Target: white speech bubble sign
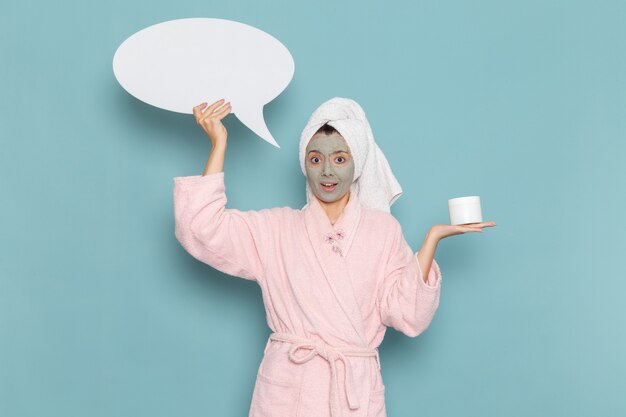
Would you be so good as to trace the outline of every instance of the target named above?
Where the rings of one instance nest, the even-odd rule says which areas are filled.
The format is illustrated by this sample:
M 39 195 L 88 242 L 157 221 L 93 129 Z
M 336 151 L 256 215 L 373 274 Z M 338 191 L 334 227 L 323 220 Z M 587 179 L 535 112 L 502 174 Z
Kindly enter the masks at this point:
M 280 147 L 268 129 L 263 116 L 263 107 L 279 95 L 291 81 L 295 67 L 293 59 L 287 48 L 278 40 L 260 29 L 235 21 L 213 18 L 187 18 L 163 22 L 143 29 L 127 38 L 118 48 L 113 59 L 113 71 L 120 85 L 129 93 L 143 102 L 163 109 L 180 113 L 193 114 L 193 107 L 203 102 L 212 103 L 222 98 L 231 103 L 232 111 L 241 122 L 262 138 L 276 147 Z

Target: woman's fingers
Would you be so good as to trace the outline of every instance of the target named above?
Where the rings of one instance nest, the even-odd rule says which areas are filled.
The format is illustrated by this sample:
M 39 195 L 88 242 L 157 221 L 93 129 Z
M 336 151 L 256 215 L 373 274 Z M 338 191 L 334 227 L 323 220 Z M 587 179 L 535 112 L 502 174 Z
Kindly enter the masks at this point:
M 219 120 L 220 120 L 230 113 L 232 107 L 230 103 L 227 103 L 214 113 L 215 117 Z
M 209 113 L 211 113 L 225 101 L 224 99 L 221 99 L 211 104 L 204 112 L 204 114 Z
M 202 109 L 208 104 L 205 102 L 202 103 L 194 107 L 193 108 L 193 113 L 195 117 L 197 122 L 200 120 L 202 113 Z
M 484 227 L 496 226 L 496 223 L 492 221 L 488 222 L 484 222 L 460 225 L 440 224 L 435 225 L 430 229 L 429 233 L 441 239 L 451 236 L 462 234 L 469 232 L 485 232 L 481 229 Z
M 204 130 L 209 137 L 213 145 L 218 142 L 225 142 L 227 137 L 227 132 L 225 126 L 221 123 L 221 119 L 231 112 L 231 105 L 223 99 L 221 99 L 209 105 L 205 102 L 193 107 L 193 113 L 196 119 L 197 124 Z
M 193 106 L 194 113 L 199 111 L 207 105 L 206 101 L 198 105 L 194 107 Z
M 214 107 L 213 109 L 210 107 L 205 111 L 201 117 L 200 122 L 198 123 L 202 123 L 206 120 L 211 118 L 215 118 L 220 119 L 219 115 L 226 109 L 230 109 L 230 103 L 226 103 L 222 105 L 222 106 L 218 108 Z
M 470 223 L 463 226 L 474 227 L 491 227 L 496 225 L 496 222 L 492 221 L 488 221 L 490 222 L 472 223 Z
M 457 226 L 457 230 L 458 230 L 464 233 L 467 232 L 483 232 L 483 230 L 482 229 L 477 227 L 463 226 Z
M 481 229 L 484 227 L 492 227 L 496 225 L 496 223 L 492 221 L 488 222 L 475 223 L 459 226 L 462 228 L 466 231 L 475 232 L 485 232 Z
M 193 113 L 198 123 L 200 123 L 203 118 L 213 113 L 214 109 L 224 102 L 224 99 L 221 99 L 206 107 L 208 103 L 204 102 L 198 105 L 193 108 Z

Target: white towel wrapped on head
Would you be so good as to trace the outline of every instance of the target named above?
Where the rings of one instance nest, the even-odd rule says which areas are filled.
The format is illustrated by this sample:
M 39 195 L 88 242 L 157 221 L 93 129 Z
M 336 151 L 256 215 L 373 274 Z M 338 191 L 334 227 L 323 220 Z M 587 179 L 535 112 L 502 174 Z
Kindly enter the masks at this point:
M 306 148 L 312 136 L 326 123 L 336 129 L 347 142 L 355 164 L 354 181 L 351 187 L 351 192 L 356 192 L 359 199 L 366 207 L 390 212 L 390 206 L 402 195 L 402 189 L 392 172 L 387 160 L 383 153 L 375 142 L 371 128 L 363 110 L 360 105 L 353 100 L 345 98 L 335 97 L 325 102 L 313 112 L 301 135 L 299 153 L 301 169 L 306 177 L 305 160 Z M 315 197 L 307 181 L 307 204 Z

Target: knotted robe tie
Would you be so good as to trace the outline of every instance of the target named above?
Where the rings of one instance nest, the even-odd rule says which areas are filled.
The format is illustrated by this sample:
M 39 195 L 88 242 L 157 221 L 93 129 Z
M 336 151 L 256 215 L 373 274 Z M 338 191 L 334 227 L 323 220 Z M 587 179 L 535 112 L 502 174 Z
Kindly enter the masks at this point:
M 368 347 L 349 346 L 335 347 L 329 345 L 320 339 L 309 339 L 300 337 L 286 333 L 275 332 L 270 335 L 270 339 L 294 344 L 289 352 L 289 358 L 293 363 L 302 364 L 312 359 L 315 355 L 319 355 L 329 363 L 331 376 L 330 387 L 330 397 L 331 415 L 334 417 L 341 417 L 342 415 L 340 404 L 339 387 L 339 376 L 336 361 L 339 360 L 343 362 L 345 371 L 345 375 L 344 379 L 346 396 L 350 409 L 358 409 L 360 406 L 358 398 L 354 390 L 354 379 L 352 369 L 350 362 L 346 356 L 371 357 L 375 357 L 380 370 L 380 361 L 377 349 L 372 349 Z M 305 349 L 310 351 L 306 355 L 298 357 L 295 353 L 300 349 Z

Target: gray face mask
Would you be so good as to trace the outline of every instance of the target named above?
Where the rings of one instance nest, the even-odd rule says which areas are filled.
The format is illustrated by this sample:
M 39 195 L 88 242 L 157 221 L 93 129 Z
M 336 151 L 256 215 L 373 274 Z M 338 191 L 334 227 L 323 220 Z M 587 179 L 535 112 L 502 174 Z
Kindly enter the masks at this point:
M 305 166 L 307 177 L 307 181 L 314 195 L 319 199 L 325 202 L 330 203 L 341 199 L 349 190 L 354 178 L 354 162 L 347 143 L 343 137 L 336 133 L 329 135 L 322 133 L 313 136 L 306 147 Z M 322 184 L 337 184 L 329 187 Z

